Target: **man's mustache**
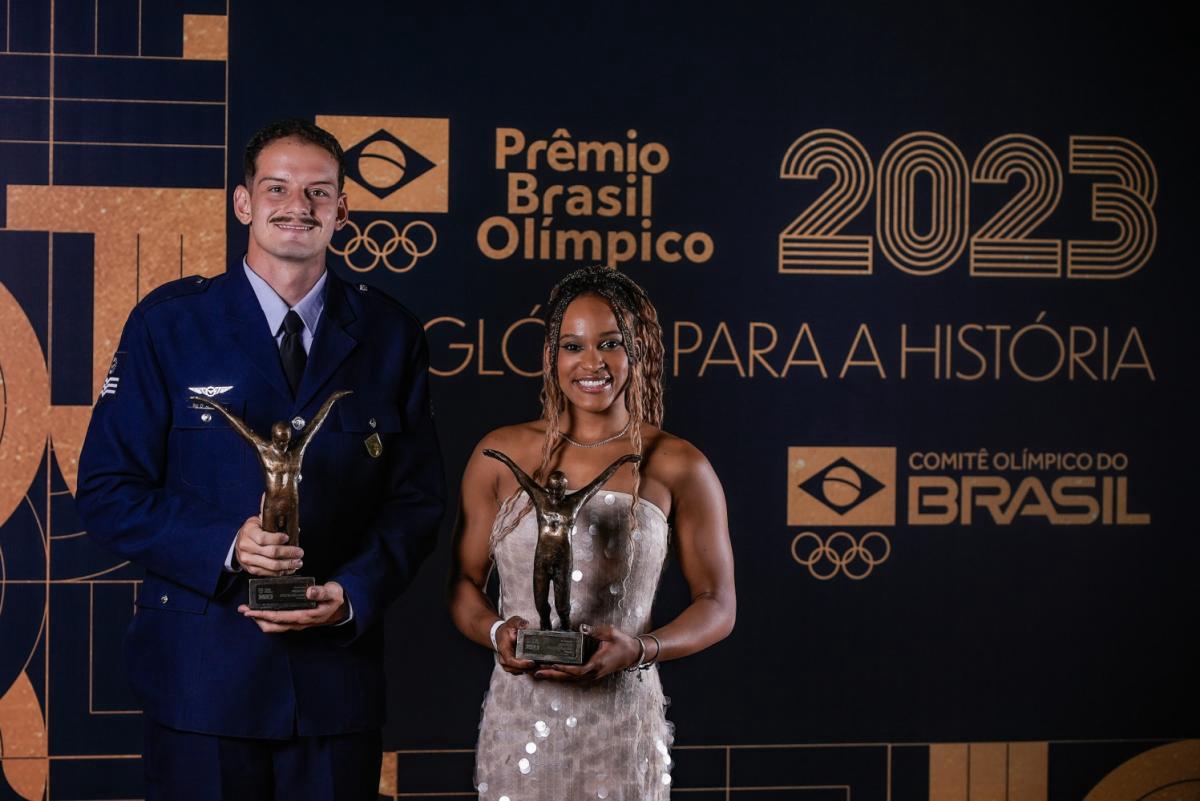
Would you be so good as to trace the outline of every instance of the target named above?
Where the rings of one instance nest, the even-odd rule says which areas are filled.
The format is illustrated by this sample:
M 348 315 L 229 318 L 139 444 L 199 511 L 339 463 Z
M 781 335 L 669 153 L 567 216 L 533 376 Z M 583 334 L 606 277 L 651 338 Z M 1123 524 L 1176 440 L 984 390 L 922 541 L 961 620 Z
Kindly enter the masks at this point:
M 269 218 L 268 222 L 272 224 L 276 223 L 304 225 L 316 227 L 320 226 L 319 221 L 313 217 L 303 216 L 299 217 L 292 215 L 282 215 Z

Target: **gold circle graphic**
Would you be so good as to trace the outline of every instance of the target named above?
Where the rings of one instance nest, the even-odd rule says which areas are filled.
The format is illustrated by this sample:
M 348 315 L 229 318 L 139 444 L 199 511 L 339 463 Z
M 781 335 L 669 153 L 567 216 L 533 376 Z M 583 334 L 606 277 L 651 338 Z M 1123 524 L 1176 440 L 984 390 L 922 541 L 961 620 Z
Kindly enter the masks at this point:
M 822 481 L 822 491 L 828 501 L 836 506 L 845 507 L 851 506 L 860 498 L 862 487 L 861 476 L 857 471 L 846 465 L 839 465 L 828 470 L 825 474 Z
M 1127 761 L 1109 773 L 1085 797 L 1084 801 L 1200 801 L 1200 740 L 1194 739 L 1171 743 L 1151 749 Z
M 405 273 L 412 269 L 420 258 L 426 256 L 434 250 L 438 242 L 436 230 L 425 220 L 412 220 L 399 230 L 393 222 L 381 219 L 372 221 L 363 230 L 352 219 L 345 222 L 351 229 L 353 234 L 341 250 L 332 243 L 328 247 L 334 254 L 342 257 L 349 268 L 361 273 L 373 271 L 381 262 L 390 272 Z M 423 229 L 427 234 L 429 241 L 425 247 L 420 247 L 409 235 L 417 228 Z M 389 259 L 400 248 L 408 257 L 408 262 L 398 268 Z M 373 258 L 366 266 L 354 263 L 352 256 L 361 249 Z M 372 234 L 379 227 L 386 232 L 387 238 L 381 244 Z
M 870 531 L 858 538 L 846 531 L 837 531 L 824 538 L 812 531 L 802 531 L 794 537 L 790 547 L 792 558 L 799 564 L 805 566 L 814 578 L 824 581 L 834 578 L 839 572 L 853 580 L 860 580 L 870 575 L 874 568 L 888 559 L 891 551 L 890 540 L 880 531 Z M 802 554 L 800 548 L 805 543 L 810 543 L 808 550 Z
M 404 151 L 394 143 L 386 140 L 376 140 L 366 145 L 359 155 L 357 166 L 361 178 L 374 188 L 381 189 L 395 186 L 403 179 L 407 166 Z

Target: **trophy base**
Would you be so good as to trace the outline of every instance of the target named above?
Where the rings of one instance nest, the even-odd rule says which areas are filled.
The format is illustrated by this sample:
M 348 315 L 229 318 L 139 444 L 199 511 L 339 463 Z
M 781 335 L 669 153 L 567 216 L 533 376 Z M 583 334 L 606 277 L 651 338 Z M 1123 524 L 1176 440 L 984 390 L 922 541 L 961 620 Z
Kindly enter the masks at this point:
M 580 665 L 585 663 L 595 651 L 598 643 L 595 639 L 575 631 L 563 631 L 528 629 L 522 629 L 517 631 L 516 658 L 537 662 L 570 665 Z
M 317 608 L 317 602 L 306 598 L 306 588 L 316 585 L 314 577 L 294 576 L 275 577 L 250 579 L 248 607 L 253 610 L 285 611 Z

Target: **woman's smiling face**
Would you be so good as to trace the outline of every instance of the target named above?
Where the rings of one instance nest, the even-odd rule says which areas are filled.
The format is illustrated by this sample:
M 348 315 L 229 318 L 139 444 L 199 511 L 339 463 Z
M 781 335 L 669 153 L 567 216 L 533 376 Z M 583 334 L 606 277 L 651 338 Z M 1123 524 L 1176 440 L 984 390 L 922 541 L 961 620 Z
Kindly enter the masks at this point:
M 557 360 L 557 376 L 560 388 L 568 402 L 581 410 L 597 413 L 606 412 L 616 401 L 624 411 L 624 392 L 629 379 L 629 361 L 623 336 L 611 306 L 603 297 L 586 292 L 574 299 L 565 309 L 560 330 Z

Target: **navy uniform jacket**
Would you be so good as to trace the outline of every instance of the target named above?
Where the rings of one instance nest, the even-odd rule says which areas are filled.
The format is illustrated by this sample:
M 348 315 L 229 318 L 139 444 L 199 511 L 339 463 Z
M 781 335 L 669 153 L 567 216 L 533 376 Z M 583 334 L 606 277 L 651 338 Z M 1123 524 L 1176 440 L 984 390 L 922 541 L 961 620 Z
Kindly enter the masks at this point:
M 240 262 L 213 279 L 190 277 L 159 287 L 133 309 L 88 430 L 80 464 L 77 502 L 91 535 L 146 571 L 126 643 L 127 669 L 147 715 L 163 725 L 187 731 L 260 738 L 334 734 L 378 728 L 383 720 L 382 620 L 389 602 L 406 587 L 433 545 L 444 505 L 444 479 L 427 391 L 427 351 L 421 326 L 411 314 L 378 291 L 328 276 L 325 304 L 295 399 L 288 386 L 274 339 Z M 344 625 L 269 635 L 235 611 L 247 598 L 247 574 L 225 572 L 224 563 L 239 526 L 257 512 L 264 483 L 254 450 L 218 416 L 187 401 L 204 388 L 217 399 L 267 440 L 274 421 L 307 420 L 333 390 L 355 391 L 338 402 L 306 450 L 301 472 L 301 545 L 305 552 L 302 574 L 341 583 L 352 605 L 353 619 Z M 378 433 L 383 450 L 373 457 L 365 440 Z

